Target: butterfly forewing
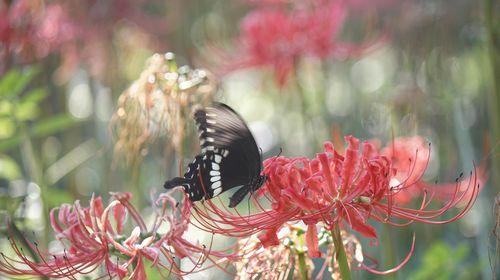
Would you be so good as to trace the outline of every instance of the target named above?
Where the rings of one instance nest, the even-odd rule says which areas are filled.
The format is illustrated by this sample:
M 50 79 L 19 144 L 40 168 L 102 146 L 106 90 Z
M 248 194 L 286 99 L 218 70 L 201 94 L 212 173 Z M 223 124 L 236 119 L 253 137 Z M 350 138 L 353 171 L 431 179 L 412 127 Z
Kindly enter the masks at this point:
M 253 136 L 242 118 L 232 109 L 225 104 L 217 103 L 213 106 L 202 110 L 195 111 L 195 120 L 198 127 L 198 130 L 202 152 L 213 150 L 218 148 L 225 150 L 227 155 L 223 159 L 225 163 L 224 177 L 230 179 L 233 177 L 240 177 L 244 180 L 250 180 L 252 176 L 259 176 L 261 169 L 261 161 L 260 154 Z

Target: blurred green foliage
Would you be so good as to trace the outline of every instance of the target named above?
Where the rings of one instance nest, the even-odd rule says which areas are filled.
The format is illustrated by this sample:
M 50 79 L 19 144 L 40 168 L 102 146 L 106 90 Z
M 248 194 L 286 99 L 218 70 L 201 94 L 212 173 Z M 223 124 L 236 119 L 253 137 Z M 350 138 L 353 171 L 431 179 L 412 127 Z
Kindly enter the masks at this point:
M 408 279 L 415 280 L 435 279 L 437 280 L 458 279 L 462 280 L 471 279 L 477 279 L 479 277 L 480 268 L 479 270 L 480 263 L 476 262 L 469 264 L 464 263 L 466 259 L 470 254 L 470 247 L 466 244 L 460 244 L 457 246 L 452 246 L 442 241 L 437 241 L 430 245 L 423 256 L 420 262 L 419 268 L 417 269 L 409 275 Z

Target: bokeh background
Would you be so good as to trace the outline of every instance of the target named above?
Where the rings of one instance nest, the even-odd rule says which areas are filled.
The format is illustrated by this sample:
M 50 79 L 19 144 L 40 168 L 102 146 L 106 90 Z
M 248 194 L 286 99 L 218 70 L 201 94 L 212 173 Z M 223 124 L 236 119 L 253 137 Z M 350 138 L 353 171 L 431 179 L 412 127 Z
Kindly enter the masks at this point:
M 309 1 L 233 0 L 121 0 L 53 1 L 1 0 L 0 5 L 0 212 L 2 220 L 9 215 L 20 230 L 33 233 L 49 247 L 55 246 L 47 218 L 49 208 L 80 199 L 85 206 L 93 193 L 108 197 L 109 191 L 132 191 L 137 205 L 148 215 L 151 190 L 161 191 L 164 180 L 179 175 L 179 168 L 199 152 L 193 126 L 187 124 L 181 150 L 170 145 L 175 135 L 161 132 L 128 160 L 121 156 L 111 118 L 118 113 L 119 98 L 148 68 L 147 60 L 155 53 L 174 52 L 176 68 L 185 65 L 206 70 L 211 80 L 211 98 L 228 103 L 247 120 L 265 157 L 276 155 L 282 147 L 285 156 L 313 156 L 327 139 L 341 146 L 343 135 L 351 134 L 361 139 L 378 139 L 385 144 L 396 137 L 419 135 L 432 142 L 432 155 L 425 178 L 431 182 L 452 182 L 462 172 L 468 173 L 476 163 L 488 169 L 488 180 L 471 212 L 460 221 L 443 226 L 415 225 L 404 229 L 378 228 L 381 238 L 378 247 L 366 242 L 365 252 L 380 260 L 380 267 L 390 267 L 400 262 L 409 250 L 411 232 L 417 233 L 416 249 L 410 263 L 387 279 L 490 279 L 498 277 L 499 199 L 495 198 L 500 189 L 499 171 L 500 91 L 500 5 L 498 1 L 442 0 L 365 0 Z M 0 222 L 0 248 L 6 248 L 6 225 Z M 357 279 L 376 279 L 380 277 L 361 271 L 354 271 Z M 212 271 L 192 277 L 230 277 Z M 325 5 L 326 15 L 314 5 Z

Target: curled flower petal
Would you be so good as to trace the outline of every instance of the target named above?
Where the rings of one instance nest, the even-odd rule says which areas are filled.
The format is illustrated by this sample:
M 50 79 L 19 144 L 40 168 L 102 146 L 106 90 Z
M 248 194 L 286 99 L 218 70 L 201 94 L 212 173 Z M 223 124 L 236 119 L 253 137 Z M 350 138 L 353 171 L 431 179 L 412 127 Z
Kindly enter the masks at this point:
M 306 241 L 308 249 L 308 253 L 311 258 L 317 258 L 321 257 L 321 252 L 319 251 L 318 242 L 318 233 L 315 224 L 309 224 L 307 227 L 306 237 Z

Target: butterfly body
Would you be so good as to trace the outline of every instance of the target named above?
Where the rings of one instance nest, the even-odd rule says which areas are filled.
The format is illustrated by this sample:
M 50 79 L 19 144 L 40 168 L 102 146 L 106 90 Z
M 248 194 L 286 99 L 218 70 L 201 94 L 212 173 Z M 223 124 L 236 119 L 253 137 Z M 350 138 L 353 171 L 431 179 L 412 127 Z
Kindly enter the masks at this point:
M 199 135 L 201 151 L 189 165 L 183 177 L 177 177 L 166 182 L 164 186 L 168 189 L 178 186 L 183 186 L 190 199 L 194 201 L 213 198 L 223 192 L 236 187 L 241 186 L 230 199 L 229 207 L 234 207 L 244 198 L 247 193 L 255 191 L 262 186 L 266 179 L 266 175 L 261 175 L 262 165 L 260 154 L 253 136 L 242 118 L 232 109 L 223 103 L 216 103 L 213 107 L 197 110 L 194 115 Z

